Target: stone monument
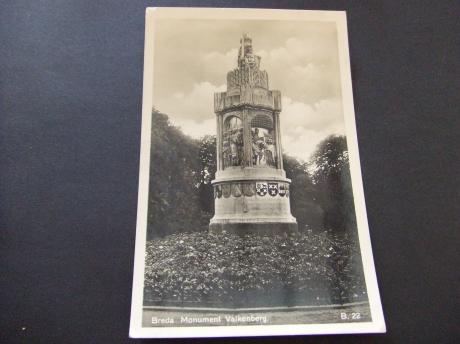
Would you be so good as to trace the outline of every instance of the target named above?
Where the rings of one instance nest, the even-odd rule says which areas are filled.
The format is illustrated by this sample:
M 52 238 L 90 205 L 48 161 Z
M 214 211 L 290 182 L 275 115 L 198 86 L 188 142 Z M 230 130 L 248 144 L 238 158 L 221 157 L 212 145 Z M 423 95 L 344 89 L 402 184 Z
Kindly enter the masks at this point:
M 215 213 L 209 224 L 210 232 L 228 232 L 240 234 L 248 233 L 267 234 L 274 234 L 298 231 L 296 219 L 291 215 L 289 193 L 290 180 L 286 176 L 283 166 L 280 128 L 281 92 L 269 89 L 267 72 L 260 70 L 260 57 L 253 54 L 251 38 L 246 34 L 241 38 L 238 59 L 238 67 L 227 74 L 227 92 L 214 93 L 214 106 L 217 122 L 217 170 L 215 180 L 212 181 L 215 201 Z

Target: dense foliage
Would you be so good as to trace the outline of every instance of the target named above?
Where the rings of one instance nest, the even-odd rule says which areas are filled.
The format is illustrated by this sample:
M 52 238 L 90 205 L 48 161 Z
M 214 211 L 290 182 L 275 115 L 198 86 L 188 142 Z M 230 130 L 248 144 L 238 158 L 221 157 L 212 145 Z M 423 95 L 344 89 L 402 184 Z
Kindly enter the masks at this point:
M 205 305 L 243 307 L 290 305 L 335 304 L 366 300 L 365 285 L 362 274 L 358 244 L 347 235 L 335 235 L 326 232 L 318 233 L 310 231 L 294 236 L 261 237 L 253 235 L 240 236 L 225 234 L 213 235 L 205 232 L 176 234 L 160 239 L 149 241 L 147 247 L 145 281 L 145 303 L 160 305 Z
M 197 230 L 205 229 L 213 212 L 213 198 L 210 184 L 211 174 L 214 178 L 215 169 L 212 165 L 212 160 L 216 158 L 208 148 L 209 156 L 201 147 L 200 141 L 191 138 L 183 134 L 179 128 L 171 125 L 167 116 L 154 110 L 152 116 L 152 131 L 149 192 L 148 233 L 148 238 L 180 232 L 187 228 L 193 228 Z M 210 138 L 204 138 L 203 141 L 208 142 Z
M 206 230 L 214 211 L 213 191 L 211 181 L 215 178 L 216 166 L 216 136 L 206 136 L 198 140 L 184 135 L 181 130 L 170 123 L 167 115 L 154 110 L 152 114 L 152 145 L 149 193 L 148 238 L 159 237 L 188 230 L 198 231 Z M 328 228 L 335 231 L 353 233 L 356 227 L 346 141 L 345 136 L 330 136 L 321 142 L 309 162 L 303 162 L 284 154 L 283 161 L 287 177 L 291 179 L 291 207 L 293 216 L 297 219 L 301 232 L 310 229 L 318 232 Z
M 214 201 L 211 181 L 215 178 L 216 166 L 216 136 L 206 136 L 198 140 L 184 135 L 181 130 L 170 123 L 166 115 L 153 110 L 152 119 L 152 143 L 149 194 L 148 229 L 145 281 L 145 303 L 150 304 L 186 305 L 205 304 L 235 307 L 248 306 L 267 306 L 271 305 L 344 303 L 366 299 L 358 245 L 346 140 L 344 136 L 330 136 L 321 142 L 309 162 L 303 162 L 284 154 L 283 161 L 287 177 L 291 179 L 291 209 L 299 224 L 300 233 L 294 236 L 264 237 L 249 235 L 243 237 L 226 234 L 207 234 L 207 228 L 214 211 Z
M 290 200 L 291 212 L 296 219 L 300 230 L 302 231 L 308 228 L 316 230 L 321 230 L 323 227 L 324 212 L 318 200 L 317 189 L 308 172 L 308 164 L 301 162 L 294 158 L 284 153 L 283 158 L 283 164 L 286 175 L 291 181 L 290 191 L 291 193 Z
M 313 170 L 311 178 L 315 186 L 315 191 L 317 203 L 324 212 L 322 224 L 324 228 L 332 229 L 337 232 L 345 231 L 349 233 L 354 233 L 356 229 L 356 222 L 353 195 L 350 172 L 347 146 L 346 137 L 333 135 L 323 140 L 318 146 L 311 158 L 309 165 Z

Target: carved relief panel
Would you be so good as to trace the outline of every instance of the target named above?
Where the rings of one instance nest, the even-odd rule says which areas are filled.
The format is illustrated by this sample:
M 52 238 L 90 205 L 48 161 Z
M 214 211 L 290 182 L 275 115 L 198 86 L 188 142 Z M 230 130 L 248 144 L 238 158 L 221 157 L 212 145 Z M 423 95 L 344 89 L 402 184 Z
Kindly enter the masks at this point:
M 254 116 L 251 121 L 252 147 L 252 152 L 253 166 L 260 167 L 276 167 L 277 157 L 276 141 L 274 129 L 274 125 L 272 116 L 263 113 L 259 113 Z
M 243 162 L 243 155 L 244 150 L 243 139 L 243 124 L 241 119 L 238 116 L 232 115 L 225 118 L 223 127 L 222 146 L 222 151 L 223 167 L 226 168 L 232 166 L 241 166 Z

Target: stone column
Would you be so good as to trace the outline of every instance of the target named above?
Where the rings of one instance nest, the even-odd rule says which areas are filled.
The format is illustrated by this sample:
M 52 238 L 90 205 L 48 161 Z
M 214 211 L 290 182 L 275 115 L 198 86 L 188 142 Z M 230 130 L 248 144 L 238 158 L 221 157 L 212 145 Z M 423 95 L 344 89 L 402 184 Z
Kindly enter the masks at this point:
M 252 149 L 251 130 L 250 125 L 249 114 L 247 109 L 242 109 L 243 135 L 244 155 L 244 159 L 243 166 L 252 166 Z
M 219 113 L 217 116 L 216 140 L 217 152 L 216 161 L 217 159 L 217 170 L 223 170 L 222 151 L 222 115 Z
M 276 146 L 277 158 L 277 168 L 279 169 L 283 169 L 282 148 L 281 142 L 280 121 L 280 112 L 276 111 L 273 114 L 274 118 L 275 128 Z

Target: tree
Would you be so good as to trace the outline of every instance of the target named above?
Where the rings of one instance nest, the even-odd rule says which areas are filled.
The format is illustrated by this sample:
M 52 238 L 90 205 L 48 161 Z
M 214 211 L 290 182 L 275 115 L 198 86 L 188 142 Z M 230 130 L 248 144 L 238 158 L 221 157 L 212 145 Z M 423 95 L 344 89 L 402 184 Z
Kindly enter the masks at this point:
M 201 179 L 199 155 L 199 145 L 197 141 L 183 134 L 180 129 L 170 124 L 168 116 L 153 109 L 152 116 L 151 155 L 150 166 L 148 225 L 148 237 L 162 236 L 173 233 L 200 229 L 201 208 L 199 194 L 199 187 Z
M 308 164 L 300 161 L 286 154 L 283 154 L 283 165 L 286 172 L 286 176 L 291 179 L 290 194 L 290 203 L 293 216 L 297 219 L 299 230 L 303 230 L 307 228 L 319 229 L 322 224 L 323 214 L 324 213 L 317 200 L 317 191 L 308 172 Z
M 356 227 L 356 222 L 351 181 L 348 157 L 347 145 L 345 136 L 331 135 L 323 140 L 318 146 L 311 159 L 309 164 L 312 170 L 312 179 L 318 190 L 318 200 L 325 212 L 323 224 L 325 228 L 332 229 L 336 231 L 350 231 Z
M 310 166 L 313 171 L 312 176 L 314 182 L 318 189 L 319 201 L 325 211 L 324 222 L 324 227 L 333 231 L 328 231 L 328 240 L 342 242 L 337 248 L 340 259 L 331 258 L 328 264 L 336 270 L 339 266 L 344 271 L 350 271 L 355 278 L 351 279 L 348 273 L 334 274 L 332 283 L 334 287 L 331 292 L 335 299 L 349 298 L 355 293 L 345 286 L 351 285 L 357 281 L 365 281 L 359 254 L 354 253 L 351 245 L 345 244 L 351 242 L 358 244 L 356 219 L 349 164 L 349 158 L 345 136 L 331 135 L 322 141 L 313 155 L 310 162 Z M 337 239 L 339 235 L 342 239 Z
M 205 135 L 200 141 L 199 151 L 200 173 L 200 182 L 199 191 L 201 208 L 203 213 L 202 215 L 203 221 L 209 223 L 210 218 L 214 215 L 214 201 L 213 188 L 211 181 L 215 179 L 215 175 L 217 167 L 216 160 L 216 135 Z
M 148 229 L 148 237 L 163 236 L 177 232 L 206 230 L 210 219 L 214 213 L 214 201 L 212 181 L 215 177 L 216 169 L 216 136 L 207 135 L 199 140 L 191 138 L 169 122 L 168 116 L 154 110 L 152 116 L 151 158 L 149 192 Z M 290 198 L 292 213 L 297 219 L 301 231 L 307 228 L 319 229 L 326 228 L 342 230 L 355 225 L 352 191 L 348 163 L 348 155 L 345 136 L 330 136 L 320 143 L 310 162 L 306 163 L 284 154 L 283 159 L 287 177 L 291 179 Z M 313 173 L 308 173 L 313 168 Z

